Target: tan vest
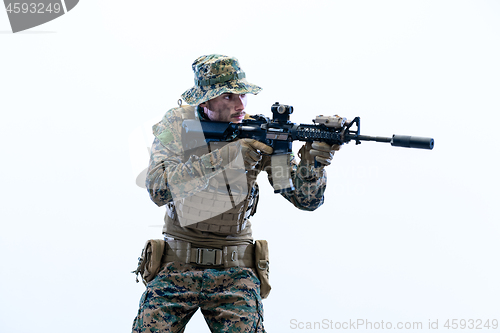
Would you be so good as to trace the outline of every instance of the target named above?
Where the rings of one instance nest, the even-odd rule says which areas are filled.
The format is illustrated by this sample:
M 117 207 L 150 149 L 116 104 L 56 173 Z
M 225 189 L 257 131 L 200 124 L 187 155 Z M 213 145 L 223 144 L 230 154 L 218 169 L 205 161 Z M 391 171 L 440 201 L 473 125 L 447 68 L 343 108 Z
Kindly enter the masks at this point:
M 231 202 L 231 196 L 228 196 L 226 187 L 213 187 L 209 185 L 208 188 L 191 196 L 175 202 L 171 202 L 167 204 L 167 213 L 176 226 L 224 235 L 238 234 L 246 227 L 246 223 L 248 219 L 255 211 L 258 198 L 258 188 L 255 184 L 242 199 L 244 193 L 235 194 L 232 190 L 233 200 Z

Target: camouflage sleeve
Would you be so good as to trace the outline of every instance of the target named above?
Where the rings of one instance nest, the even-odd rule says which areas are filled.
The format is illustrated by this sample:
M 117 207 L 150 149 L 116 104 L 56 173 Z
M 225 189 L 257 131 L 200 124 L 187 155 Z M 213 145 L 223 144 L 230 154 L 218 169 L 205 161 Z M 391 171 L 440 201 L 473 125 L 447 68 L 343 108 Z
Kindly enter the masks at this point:
M 296 190 L 280 194 L 296 207 L 302 210 L 313 211 L 323 204 L 324 200 L 324 193 L 326 189 L 327 176 L 324 167 L 317 168 L 302 161 L 298 164 L 297 163 L 293 155 L 290 162 L 291 174 L 291 178 Z M 269 182 L 273 184 L 271 170 L 268 166 L 264 169 L 267 170 Z
M 155 126 L 154 131 L 156 137 L 152 145 L 150 158 L 150 162 L 146 179 L 146 187 L 153 202 L 158 206 L 162 206 L 170 201 L 185 198 L 206 188 L 210 178 L 224 170 L 221 166 L 222 158 L 219 151 L 214 151 L 199 157 L 193 155 L 184 162 L 184 154 L 180 142 L 180 132 L 174 127 L 160 123 Z

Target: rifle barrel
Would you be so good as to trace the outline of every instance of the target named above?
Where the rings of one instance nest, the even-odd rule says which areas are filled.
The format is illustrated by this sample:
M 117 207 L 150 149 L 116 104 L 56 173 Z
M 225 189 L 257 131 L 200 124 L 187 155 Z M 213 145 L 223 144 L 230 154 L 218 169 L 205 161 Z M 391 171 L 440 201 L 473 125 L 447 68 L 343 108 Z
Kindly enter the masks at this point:
M 392 138 L 387 137 L 383 137 L 375 136 L 377 137 L 363 135 L 359 135 L 358 137 L 357 135 L 357 139 L 361 141 L 368 141 L 383 142 L 390 143 L 392 139 Z

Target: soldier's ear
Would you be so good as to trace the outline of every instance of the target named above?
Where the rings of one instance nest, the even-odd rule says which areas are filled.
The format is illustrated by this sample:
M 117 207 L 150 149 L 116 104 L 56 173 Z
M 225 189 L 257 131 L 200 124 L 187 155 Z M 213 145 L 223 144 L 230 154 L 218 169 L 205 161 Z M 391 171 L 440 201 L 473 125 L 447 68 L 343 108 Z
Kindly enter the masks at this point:
M 206 110 L 210 110 L 209 103 L 209 101 L 205 101 L 207 102 L 204 102 L 200 104 L 199 103 L 199 107 L 201 108 L 202 113 L 206 115 Z
M 209 109 L 208 108 L 208 103 L 204 102 L 204 103 L 199 104 L 197 109 L 199 114 L 204 118 L 208 119 L 208 116 L 205 110 Z

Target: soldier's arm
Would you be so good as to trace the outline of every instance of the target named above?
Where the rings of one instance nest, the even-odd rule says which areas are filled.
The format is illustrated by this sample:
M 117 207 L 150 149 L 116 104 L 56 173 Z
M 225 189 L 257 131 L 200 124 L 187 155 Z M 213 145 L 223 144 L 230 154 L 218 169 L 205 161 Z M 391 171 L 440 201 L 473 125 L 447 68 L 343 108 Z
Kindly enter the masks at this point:
M 206 187 L 207 182 L 201 169 L 204 164 L 199 160 L 194 163 L 190 158 L 189 163 L 183 163 L 182 158 L 173 151 L 163 145 L 158 138 L 155 138 L 151 150 L 150 162 L 146 179 L 146 187 L 153 202 L 159 206 L 162 206 L 175 198 L 182 198 L 190 194 L 181 192 L 190 192 L 195 193 Z M 190 191 L 185 187 L 190 187 Z
M 159 206 L 162 206 L 175 199 L 181 199 L 192 195 L 206 188 L 210 179 L 224 170 L 225 160 L 229 158 L 227 153 L 221 150 L 216 150 L 198 157 L 193 155 L 184 162 L 184 154 L 180 142 L 180 135 L 175 127 L 163 124 L 159 126 L 155 127 L 155 139 L 152 145 L 151 151 L 150 162 L 146 179 L 146 187 L 153 202 Z
M 324 193 L 326 189 L 326 180 L 327 182 L 326 172 L 323 167 L 317 168 L 304 161 L 297 163 L 293 155 L 290 163 L 291 177 L 295 190 L 290 192 L 285 192 L 280 194 L 296 207 L 303 210 L 313 211 L 323 204 L 324 200 Z M 263 169 L 267 170 L 269 182 L 273 184 L 271 169 L 267 166 Z M 265 164 L 270 164 L 269 158 L 268 160 L 264 161 Z

